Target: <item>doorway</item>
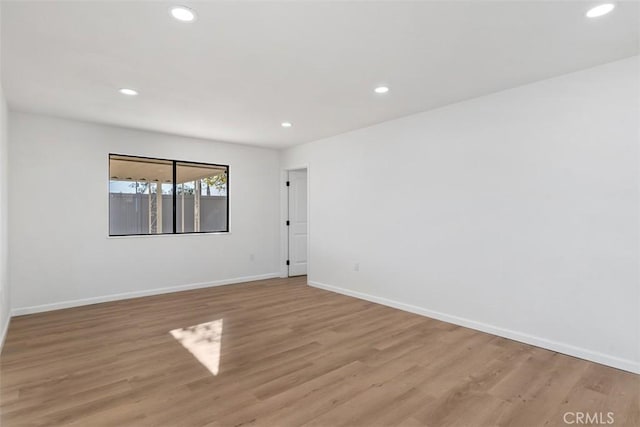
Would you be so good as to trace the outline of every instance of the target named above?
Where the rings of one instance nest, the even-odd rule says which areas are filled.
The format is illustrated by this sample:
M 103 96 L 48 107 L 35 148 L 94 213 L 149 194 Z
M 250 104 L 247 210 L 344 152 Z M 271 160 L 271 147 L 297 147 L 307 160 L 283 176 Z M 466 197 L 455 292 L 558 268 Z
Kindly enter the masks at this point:
M 287 185 L 287 218 L 288 264 L 288 277 L 307 275 L 308 251 L 308 189 L 307 182 L 308 176 L 307 169 L 288 170 Z

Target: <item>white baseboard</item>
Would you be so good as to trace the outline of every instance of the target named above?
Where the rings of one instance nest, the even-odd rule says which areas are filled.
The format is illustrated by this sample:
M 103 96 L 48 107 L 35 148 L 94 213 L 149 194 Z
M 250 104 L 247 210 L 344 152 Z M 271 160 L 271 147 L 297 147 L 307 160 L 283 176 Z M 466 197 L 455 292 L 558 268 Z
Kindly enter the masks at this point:
M 1 355 L 2 351 L 5 340 L 11 320 L 11 316 L 7 316 L 7 320 L 6 323 L 0 332 L 0 353 Z
M 308 281 L 309 285 L 315 287 L 353 297 L 376 303 L 420 315 L 495 335 L 583 359 L 634 373 L 640 373 L 640 363 L 563 343 L 483 323 L 464 318 L 443 313 L 373 295 L 312 281 Z
M 16 308 L 12 309 L 12 316 L 17 316 L 56 310 L 67 308 L 113 301 L 155 295 L 183 291 L 211 287 L 276 278 L 280 276 L 280 272 L 260 275 L 241 277 L 208 282 L 204 282 L 184 285 L 129 292 L 89 298 L 80 299 L 26 307 Z

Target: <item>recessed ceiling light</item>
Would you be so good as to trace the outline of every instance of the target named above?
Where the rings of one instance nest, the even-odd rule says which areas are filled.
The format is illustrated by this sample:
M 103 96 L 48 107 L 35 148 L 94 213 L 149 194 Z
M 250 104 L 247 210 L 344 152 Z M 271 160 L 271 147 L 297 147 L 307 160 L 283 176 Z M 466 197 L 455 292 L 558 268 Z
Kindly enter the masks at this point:
M 288 128 L 292 127 L 292 123 L 288 122 L 282 122 L 281 125 L 283 128 Z
M 615 5 L 611 3 L 607 3 L 594 7 L 587 11 L 586 16 L 590 18 L 593 18 L 602 16 L 607 14 L 612 11 L 615 7 Z
M 194 21 L 196 17 L 195 12 L 191 9 L 184 6 L 178 6 L 171 8 L 170 12 L 173 17 L 178 20 L 184 22 L 190 22 Z
M 121 94 L 130 96 L 134 96 L 138 95 L 138 92 L 136 90 L 128 88 L 123 88 L 119 89 L 119 91 Z
M 379 86 L 374 89 L 374 90 L 376 93 L 381 94 L 387 93 L 389 90 L 390 89 L 386 86 Z

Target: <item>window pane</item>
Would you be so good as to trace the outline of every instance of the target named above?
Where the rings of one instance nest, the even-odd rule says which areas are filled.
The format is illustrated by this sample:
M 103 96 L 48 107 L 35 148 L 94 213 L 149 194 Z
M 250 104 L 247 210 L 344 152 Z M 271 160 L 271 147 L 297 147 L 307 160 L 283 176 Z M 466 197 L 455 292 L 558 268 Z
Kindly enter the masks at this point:
M 154 234 L 173 233 L 173 209 L 172 190 L 173 166 L 171 161 L 139 158 L 115 155 L 110 155 L 110 199 L 109 203 L 110 235 Z
M 227 206 L 228 202 L 227 191 L 227 183 L 228 171 L 226 166 L 207 165 L 184 162 L 178 162 L 176 171 L 177 193 L 176 218 L 176 233 L 193 232 L 205 232 L 228 231 L 227 216 Z

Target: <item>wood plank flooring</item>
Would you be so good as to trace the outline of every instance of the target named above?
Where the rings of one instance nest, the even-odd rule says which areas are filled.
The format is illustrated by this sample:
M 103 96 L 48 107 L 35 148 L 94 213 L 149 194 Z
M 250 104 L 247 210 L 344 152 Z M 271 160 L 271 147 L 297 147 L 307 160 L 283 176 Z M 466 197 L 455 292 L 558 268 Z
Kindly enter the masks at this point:
M 388 426 L 563 426 L 565 412 L 602 413 L 613 412 L 614 426 L 640 426 L 640 376 L 480 332 L 306 286 L 304 278 L 270 280 L 154 296 L 18 317 L 13 318 L 0 361 L 0 424 L 4 426 Z M 209 369 L 197 359 L 199 349 L 219 350 L 219 359 L 207 359 Z M 181 342 L 169 332 L 176 329 L 196 339 Z

